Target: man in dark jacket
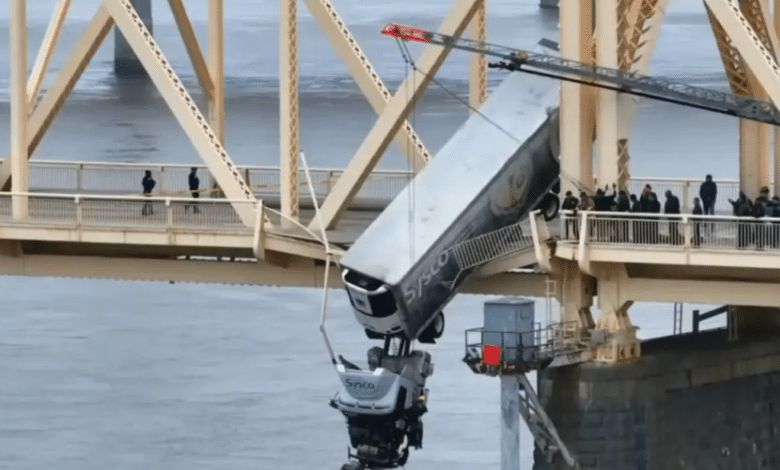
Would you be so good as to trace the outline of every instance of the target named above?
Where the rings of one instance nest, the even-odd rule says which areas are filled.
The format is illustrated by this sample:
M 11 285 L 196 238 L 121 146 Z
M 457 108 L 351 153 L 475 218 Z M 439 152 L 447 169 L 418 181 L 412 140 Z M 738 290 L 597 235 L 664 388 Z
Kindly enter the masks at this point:
M 611 195 L 606 195 L 606 190 L 609 186 L 605 186 L 605 190 L 597 189 L 597 196 L 595 202 L 595 210 L 607 212 L 612 210 L 612 208 L 615 203 L 615 198 L 617 194 L 616 190 L 616 186 L 617 185 L 613 184 L 613 191 Z
M 156 181 L 152 178 L 152 174 L 150 170 L 146 170 L 144 178 L 142 180 L 143 193 L 146 197 L 150 197 L 154 187 L 156 185 Z M 153 208 L 151 203 L 145 202 L 142 211 L 142 215 L 148 215 L 153 214 Z
M 575 213 L 566 215 L 566 238 L 570 240 L 570 232 L 573 236 L 573 238 L 579 238 L 578 229 L 578 222 L 576 218 L 576 211 L 580 201 L 575 197 L 573 195 L 571 191 L 567 191 L 561 206 L 561 209 L 565 211 L 572 211 Z
M 673 195 L 671 191 L 667 190 L 665 193 L 666 200 L 664 206 L 664 214 L 680 214 L 680 199 Z M 680 236 L 678 228 L 679 225 L 678 218 L 674 217 L 669 219 L 668 226 L 669 243 L 674 244 L 680 244 Z
M 700 195 L 703 206 L 704 215 L 714 215 L 714 209 L 717 193 L 717 188 L 716 184 L 712 179 L 712 175 L 706 175 L 705 182 L 702 183 L 700 187 Z
M 196 173 L 198 168 L 192 167 L 189 175 L 188 180 L 189 189 L 193 198 L 195 199 L 199 198 L 199 179 Z M 197 202 L 192 205 L 194 209 L 194 213 L 200 213 L 199 208 Z M 189 209 L 190 205 L 188 203 L 185 207 L 185 213 L 187 213 Z

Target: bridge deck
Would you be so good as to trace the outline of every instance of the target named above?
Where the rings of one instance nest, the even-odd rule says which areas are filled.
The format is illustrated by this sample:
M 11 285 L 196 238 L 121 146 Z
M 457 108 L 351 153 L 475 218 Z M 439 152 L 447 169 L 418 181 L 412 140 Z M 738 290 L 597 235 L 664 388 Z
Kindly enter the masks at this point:
M 172 259 L 190 257 L 254 259 L 255 229 L 242 223 L 230 201 L 205 194 L 195 202 L 186 190 L 172 191 L 182 187 L 190 167 L 185 165 L 150 166 L 129 164 L 113 165 L 75 162 L 32 161 L 31 166 L 31 192 L 27 194 L 29 213 L 25 220 L 14 220 L 11 209 L 13 194 L 0 192 L 0 239 L 22 241 L 22 252 L 49 255 L 99 256 Z M 548 224 L 550 235 L 557 240 L 555 256 L 581 262 L 613 262 L 652 266 L 656 269 L 672 266 L 736 268 L 774 270 L 780 266 L 780 220 L 764 219 L 760 221 L 723 216 L 704 218 L 685 216 L 670 222 L 667 216 L 588 212 L 575 215 L 567 214 Z M 402 189 L 411 176 L 407 172 L 375 172 L 357 196 L 353 205 L 335 229 L 327 233 L 330 242 L 344 249 L 356 239 L 390 200 Z M 527 226 L 519 226 L 512 243 L 502 242 L 504 236 L 491 237 L 458 248 L 461 256 L 489 255 L 481 272 L 486 276 L 537 263 Z M 317 259 L 325 257 L 322 244 L 302 228 L 281 230 L 279 213 L 267 207 L 265 214 L 272 225 L 266 225 L 264 244 L 267 250 Z M 252 187 L 266 205 L 274 206 L 278 199 L 278 170 L 267 168 L 245 168 L 244 173 L 260 183 Z M 637 179 L 630 185 L 639 189 L 649 180 L 659 192 L 671 187 L 674 193 L 690 195 L 696 183 L 684 180 Z M 312 171 L 317 197 L 321 203 L 340 171 L 316 169 Z M 153 169 L 162 191 L 147 199 L 136 192 L 145 168 Z M 314 216 L 307 187 L 303 187 L 301 221 L 304 227 Z M 720 182 L 719 210 L 724 211 L 728 194 L 735 191 L 735 182 Z M 206 193 L 211 191 L 211 182 L 205 170 L 200 176 Z M 502 247 L 482 247 L 486 243 L 504 243 Z M 677 235 L 669 236 L 670 225 Z

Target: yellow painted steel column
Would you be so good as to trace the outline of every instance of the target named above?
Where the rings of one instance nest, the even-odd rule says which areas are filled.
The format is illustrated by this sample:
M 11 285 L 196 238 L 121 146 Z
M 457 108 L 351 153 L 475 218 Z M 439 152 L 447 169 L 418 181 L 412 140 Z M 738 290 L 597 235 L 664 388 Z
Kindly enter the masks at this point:
M 279 73 L 280 123 L 280 185 L 281 211 L 284 216 L 298 221 L 299 211 L 298 191 L 299 183 L 299 127 L 298 90 L 298 66 L 297 51 L 298 47 L 297 28 L 297 0 L 280 0 L 280 37 Z M 293 224 L 283 216 L 281 225 L 288 228 Z
M 740 190 L 744 192 L 751 200 L 758 196 L 760 187 L 760 180 L 758 172 L 759 147 L 758 144 L 758 123 L 745 119 L 740 119 L 739 132 L 740 130 L 740 139 L 739 143 L 740 153 L 739 157 L 740 165 L 740 171 L 739 175 L 740 185 Z
M 33 68 L 28 86 L 28 101 L 31 111 L 32 111 L 46 76 L 51 58 L 60 38 L 64 23 L 73 0 L 59 0 L 54 10 L 35 62 Z
M 470 105 L 472 109 L 479 109 L 487 98 L 487 77 L 488 71 L 486 58 L 484 54 L 472 54 L 470 68 Z M 487 42 L 487 4 L 488 0 L 481 0 L 472 22 L 472 36 L 474 40 L 483 43 Z
M 566 81 L 561 81 L 561 102 L 560 111 L 561 121 L 560 132 L 561 170 L 562 174 L 561 185 L 561 192 L 571 191 L 575 194 L 579 195 L 580 185 L 592 188 L 592 112 L 587 105 L 591 90 L 581 85 Z M 560 48 L 562 57 L 569 59 L 588 63 L 592 61 L 591 51 L 592 33 L 592 4 L 590 0 L 569 2 L 565 8 L 560 8 Z
M 12 191 L 26 193 L 29 185 L 28 170 L 27 124 L 28 120 L 27 81 L 28 28 L 26 17 L 26 0 L 10 0 L 10 7 L 10 81 L 10 148 L 10 167 L 11 171 Z M 12 215 L 14 220 L 25 220 L 28 215 L 28 196 L 14 195 L 12 199 Z
M 224 9 L 223 0 L 209 0 L 209 16 L 208 29 L 209 43 L 208 48 L 210 73 L 214 85 L 212 99 L 209 100 L 209 116 L 210 124 L 221 144 L 225 146 L 225 112 L 224 89 Z
M 780 127 L 774 127 L 774 195 L 780 195 Z M 777 35 L 780 36 L 780 0 L 775 0 L 774 5 L 774 27 Z
M 606 185 L 611 185 L 618 182 L 619 161 L 618 156 L 618 134 L 617 124 L 618 120 L 617 93 L 609 90 L 599 89 L 598 94 L 597 138 L 598 158 L 598 186 L 602 188 Z M 618 68 L 617 13 L 617 0 L 596 0 L 596 17 L 597 61 L 599 65 L 613 69 Z

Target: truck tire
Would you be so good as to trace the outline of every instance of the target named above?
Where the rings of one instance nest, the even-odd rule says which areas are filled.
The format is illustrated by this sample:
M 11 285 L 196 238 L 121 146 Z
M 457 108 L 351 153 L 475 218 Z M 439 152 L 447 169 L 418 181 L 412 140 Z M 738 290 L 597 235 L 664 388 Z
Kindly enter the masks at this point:
M 548 193 L 539 205 L 538 208 L 542 211 L 545 221 L 549 222 L 555 218 L 558 214 L 560 205 L 560 201 L 558 197 L 552 193 Z
M 421 343 L 435 344 L 435 340 L 441 337 L 443 333 L 445 325 L 443 312 L 439 312 L 434 319 L 419 336 L 418 339 Z

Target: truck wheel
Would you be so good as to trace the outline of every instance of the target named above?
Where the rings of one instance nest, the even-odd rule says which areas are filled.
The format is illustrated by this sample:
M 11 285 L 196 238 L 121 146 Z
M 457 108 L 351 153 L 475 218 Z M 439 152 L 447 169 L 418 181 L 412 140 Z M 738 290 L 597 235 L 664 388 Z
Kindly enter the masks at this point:
M 560 204 L 559 198 L 552 193 L 548 193 L 544 198 L 538 208 L 542 210 L 545 221 L 549 222 L 554 219 L 557 215 L 559 210 Z
M 422 343 L 436 344 L 434 340 L 440 338 L 443 333 L 445 325 L 443 312 L 439 312 L 434 319 L 429 325 L 420 335 L 417 339 Z

